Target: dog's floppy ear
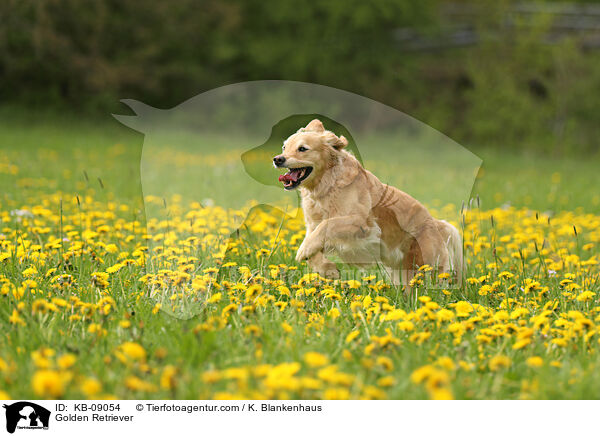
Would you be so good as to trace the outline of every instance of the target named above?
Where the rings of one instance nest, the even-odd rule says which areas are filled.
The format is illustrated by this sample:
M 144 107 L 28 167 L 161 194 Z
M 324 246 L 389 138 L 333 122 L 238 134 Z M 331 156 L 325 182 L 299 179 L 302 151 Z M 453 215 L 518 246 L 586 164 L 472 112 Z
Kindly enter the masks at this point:
M 325 131 L 323 123 L 318 119 L 313 119 L 305 128 L 305 130 L 310 131 L 321 132 Z
M 344 148 L 348 145 L 348 140 L 343 136 L 338 137 L 332 132 L 327 132 L 327 143 L 337 150 L 340 150 Z

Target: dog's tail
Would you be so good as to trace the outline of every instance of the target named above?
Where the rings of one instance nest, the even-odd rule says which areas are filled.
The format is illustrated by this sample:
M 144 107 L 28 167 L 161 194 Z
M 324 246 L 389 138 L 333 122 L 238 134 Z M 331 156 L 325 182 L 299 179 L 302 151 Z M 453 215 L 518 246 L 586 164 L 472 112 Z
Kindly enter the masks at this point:
M 462 285 L 464 271 L 463 246 L 462 239 L 458 230 L 456 227 L 446 221 L 442 220 L 441 221 L 444 225 L 445 229 L 444 233 L 449 254 L 450 265 L 451 269 L 455 272 L 458 285 Z

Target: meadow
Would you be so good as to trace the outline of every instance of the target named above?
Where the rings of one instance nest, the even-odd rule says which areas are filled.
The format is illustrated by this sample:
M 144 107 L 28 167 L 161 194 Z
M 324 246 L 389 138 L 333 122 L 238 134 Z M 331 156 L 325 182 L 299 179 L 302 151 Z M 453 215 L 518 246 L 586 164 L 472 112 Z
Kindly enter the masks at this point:
M 246 150 L 206 151 L 196 169 L 215 176 L 214 197 L 188 201 L 175 193 L 168 199 L 143 196 L 140 171 L 143 137 L 109 120 L 89 121 L 63 116 L 29 116 L 0 110 L 0 218 L 0 399 L 18 398 L 331 399 L 565 399 L 599 398 L 600 311 L 597 249 L 600 242 L 600 195 L 597 157 L 573 156 L 562 158 L 483 149 L 476 151 L 484 162 L 462 216 L 467 268 L 465 285 L 457 289 L 429 289 L 425 269 L 415 283 L 418 292 L 409 299 L 376 270 L 358 273 L 350 280 L 325 281 L 293 260 L 305 229 L 298 210 L 285 214 L 247 202 L 225 170 Z M 166 218 L 145 216 L 148 206 L 168 207 Z M 429 204 L 435 214 L 443 213 L 447 199 L 442 197 Z M 220 199 L 244 203 L 232 214 L 220 203 Z M 385 158 L 370 167 L 387 172 Z

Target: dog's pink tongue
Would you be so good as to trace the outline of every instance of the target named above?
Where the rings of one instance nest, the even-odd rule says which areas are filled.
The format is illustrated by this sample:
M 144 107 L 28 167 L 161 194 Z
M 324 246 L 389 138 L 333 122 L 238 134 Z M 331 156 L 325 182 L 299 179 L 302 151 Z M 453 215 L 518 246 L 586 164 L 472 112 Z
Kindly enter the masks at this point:
M 296 182 L 298 180 L 299 172 L 300 171 L 295 170 L 291 170 L 287 173 L 279 176 L 278 180 L 281 182 L 288 181 Z

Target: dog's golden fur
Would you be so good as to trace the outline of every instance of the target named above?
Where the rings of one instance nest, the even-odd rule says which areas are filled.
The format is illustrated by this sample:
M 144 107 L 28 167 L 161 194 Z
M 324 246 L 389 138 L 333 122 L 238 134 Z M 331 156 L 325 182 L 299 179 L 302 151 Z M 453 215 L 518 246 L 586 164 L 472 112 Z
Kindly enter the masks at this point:
M 409 195 L 391 186 L 382 184 L 379 179 L 364 168 L 355 157 L 344 149 L 348 143 L 347 139 L 326 130 L 320 120 L 314 120 L 285 141 L 282 154 L 274 158 L 276 166 L 290 168 L 310 167 L 313 171 L 299 184 L 306 226 L 306 237 L 297 251 L 297 261 L 307 260 L 309 265 L 324 277 L 339 278 L 337 267 L 326 255 L 337 253 L 345 263 L 364 264 L 375 261 L 383 263 L 392 274 L 394 281 L 399 282 L 399 273 L 408 292 L 410 281 L 418 267 L 425 264 L 438 267 L 438 272 L 454 272 L 460 283 L 462 270 L 462 243 L 457 229 L 449 223 L 433 218 L 421 203 Z

